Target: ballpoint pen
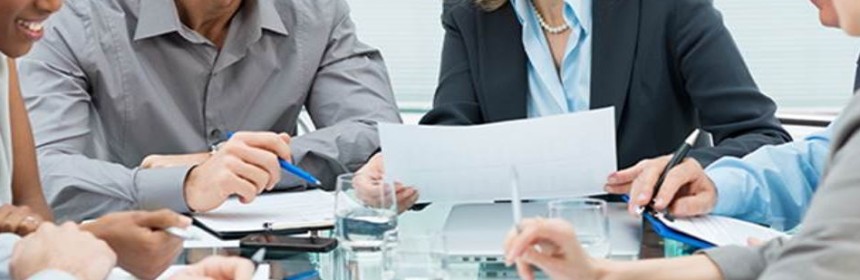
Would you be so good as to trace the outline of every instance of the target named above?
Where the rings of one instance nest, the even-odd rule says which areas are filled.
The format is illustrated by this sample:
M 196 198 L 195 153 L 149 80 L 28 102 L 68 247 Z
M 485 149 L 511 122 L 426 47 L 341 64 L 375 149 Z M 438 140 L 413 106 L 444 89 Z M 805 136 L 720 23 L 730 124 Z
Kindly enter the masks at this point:
M 300 168 L 281 158 L 278 158 L 278 162 L 281 168 L 290 173 L 295 175 L 313 185 L 318 186 L 322 184 L 321 181 L 316 178 L 312 175 L 306 171 Z M 227 140 L 233 137 L 234 132 L 227 132 Z
M 518 233 L 521 231 L 520 225 L 522 218 L 522 202 L 520 197 L 519 188 L 518 184 L 519 178 L 518 172 L 515 166 L 511 166 L 511 187 L 512 197 L 511 199 L 513 215 L 514 224 Z
M 659 177 L 654 187 L 653 194 L 655 196 L 659 193 L 661 186 L 670 170 L 682 162 L 686 158 L 687 154 L 694 144 L 701 130 L 695 129 L 674 153 Z M 653 210 L 654 202 L 653 200 L 645 206 L 641 206 L 637 209 L 637 213 L 641 214 L 645 211 L 657 212 Z M 672 219 L 670 216 L 666 215 L 667 219 Z
M 319 276 L 319 272 L 316 270 L 311 269 L 313 270 L 310 270 L 294 274 L 287 277 L 284 277 L 283 280 L 305 280 L 312 279 Z

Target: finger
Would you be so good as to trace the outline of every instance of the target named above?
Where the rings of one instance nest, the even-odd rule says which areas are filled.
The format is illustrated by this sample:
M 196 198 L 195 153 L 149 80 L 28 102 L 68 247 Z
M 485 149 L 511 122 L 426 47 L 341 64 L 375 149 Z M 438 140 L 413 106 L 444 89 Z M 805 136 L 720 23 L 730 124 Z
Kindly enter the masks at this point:
M 236 175 L 254 185 L 258 193 L 261 193 L 275 183 L 273 180 L 272 173 L 268 170 L 255 164 L 236 159 L 235 161 L 232 160 L 226 163 L 228 168 L 236 174 Z M 280 172 L 276 170 L 272 172 Z
M 688 161 L 685 162 L 671 169 L 667 174 L 654 200 L 654 207 L 658 210 L 663 210 L 671 203 L 681 188 L 687 185 L 694 180 L 697 172 L 694 165 Z
M 199 265 L 203 266 L 205 275 L 217 279 L 226 279 L 247 280 L 252 278 L 254 273 L 254 264 L 245 259 L 234 257 L 212 256 L 214 257 L 209 257 L 203 260 Z
M 635 208 L 636 207 L 647 205 L 653 197 L 653 189 L 662 171 L 659 166 L 661 165 L 662 161 L 654 160 L 656 161 L 650 161 L 648 166 L 644 168 L 643 172 L 633 181 L 631 189 L 631 207 Z
M 292 156 L 290 147 L 287 142 L 283 141 L 282 136 L 268 132 L 247 132 L 245 133 L 238 133 L 234 135 L 233 139 L 239 140 L 250 146 L 266 150 L 273 153 L 279 157 L 288 161 L 291 161 Z
M 255 199 L 257 195 L 257 191 L 256 187 L 247 181 L 235 175 L 231 175 L 231 178 L 227 180 L 228 182 L 226 186 L 224 186 L 225 190 L 231 195 L 237 195 L 242 203 L 246 204 L 250 203 Z
M 607 185 L 619 185 L 628 184 L 632 182 L 644 169 L 647 164 L 647 161 L 641 161 L 632 167 L 618 171 L 614 172 L 608 176 L 607 181 Z
M 271 187 L 279 181 L 281 176 L 281 169 L 278 161 L 278 157 L 270 152 L 263 149 L 253 147 L 241 144 L 232 144 L 230 145 L 225 145 L 222 149 L 227 153 L 236 157 L 243 164 L 249 164 L 258 168 L 269 174 L 267 175 L 263 188 Z M 227 165 L 238 165 L 238 163 L 228 160 Z
M 670 207 L 670 212 L 673 216 L 680 217 L 689 217 L 701 215 L 709 213 L 711 203 L 707 197 L 704 194 L 700 193 L 689 196 L 685 196 L 677 199 Z
M 529 280 L 533 280 L 535 279 L 533 269 L 532 271 L 531 265 L 527 262 L 523 260 L 518 260 L 516 263 L 516 267 L 518 274 L 522 279 Z
M 759 246 L 763 244 L 764 243 L 763 240 L 756 238 L 751 237 L 747 239 L 747 244 L 752 247 L 755 246 Z
M 44 222 L 42 218 L 34 213 L 31 213 L 25 217 L 20 224 L 16 233 L 20 236 L 25 236 L 33 232 L 38 228 L 40 224 Z
M 538 252 L 533 249 L 526 251 L 521 258 L 521 261 L 529 266 L 533 265 L 548 274 L 553 271 L 554 265 L 557 261 L 551 255 L 543 253 Z
M 7 221 L 7 217 L 13 213 L 17 207 L 14 206 L 10 204 L 6 204 L 1 207 L 0 208 L 0 232 L 11 232 L 12 225 Z
M 18 208 L 11 212 L 5 219 L 3 225 L 3 230 L 9 232 L 18 232 L 20 226 L 24 220 L 30 213 L 29 209 L 25 206 Z
M 152 212 L 140 212 L 132 217 L 136 217 L 136 224 L 153 230 L 162 230 L 171 227 L 187 227 L 190 223 L 188 218 L 169 210 L 164 209 Z

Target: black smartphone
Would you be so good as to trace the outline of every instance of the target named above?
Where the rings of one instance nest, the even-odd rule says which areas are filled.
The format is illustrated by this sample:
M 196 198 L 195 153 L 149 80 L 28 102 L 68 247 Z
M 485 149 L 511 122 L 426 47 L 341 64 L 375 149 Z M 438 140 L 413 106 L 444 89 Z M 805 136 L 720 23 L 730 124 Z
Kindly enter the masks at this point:
M 294 237 L 281 235 L 265 234 L 251 234 L 240 240 L 240 246 L 244 248 L 261 248 L 265 247 L 267 250 L 278 251 L 303 252 L 313 252 L 322 253 L 329 252 L 336 248 L 338 244 L 337 239 L 318 237 Z

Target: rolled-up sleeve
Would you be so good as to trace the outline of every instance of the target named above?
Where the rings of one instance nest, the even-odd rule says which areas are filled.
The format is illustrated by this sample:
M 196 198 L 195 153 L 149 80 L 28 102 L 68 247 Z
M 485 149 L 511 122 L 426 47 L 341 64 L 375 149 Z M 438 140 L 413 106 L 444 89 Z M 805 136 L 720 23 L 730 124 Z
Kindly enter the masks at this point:
M 21 75 L 22 92 L 33 126 L 41 176 L 46 196 L 53 209 L 58 220 L 82 220 L 97 217 L 109 212 L 133 209 L 152 209 L 167 208 L 181 212 L 187 211 L 184 201 L 176 201 L 182 198 L 184 179 L 189 167 L 154 171 L 144 171 L 111 162 L 106 146 L 107 140 L 92 97 L 88 90 L 93 87 L 85 69 L 94 51 L 90 27 L 68 4 L 49 21 L 44 40 L 37 44 L 27 57 L 17 60 Z
M 317 176 L 325 185 L 332 186 L 337 174 L 355 170 L 362 166 L 379 147 L 379 141 L 376 124 L 384 122 L 391 123 L 400 123 L 401 119 L 394 99 L 386 67 L 379 51 L 359 41 L 354 25 L 349 16 L 349 9 L 345 1 L 337 1 L 334 11 L 336 20 L 318 70 L 306 105 L 307 109 L 317 128 L 314 132 L 298 137 L 292 143 L 294 160 L 301 166 Z

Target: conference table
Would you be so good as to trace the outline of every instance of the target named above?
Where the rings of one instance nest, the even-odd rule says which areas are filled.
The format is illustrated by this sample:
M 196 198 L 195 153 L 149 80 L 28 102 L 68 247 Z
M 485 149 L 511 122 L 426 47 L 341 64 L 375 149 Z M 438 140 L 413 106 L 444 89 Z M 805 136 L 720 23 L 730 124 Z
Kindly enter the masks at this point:
M 269 265 L 270 271 L 268 279 L 283 279 L 296 280 L 319 279 L 339 279 L 335 274 L 338 266 L 343 267 L 343 254 L 339 249 L 328 253 L 277 252 L 271 251 L 267 252 L 264 263 Z M 612 249 L 608 258 L 622 260 L 657 258 L 663 258 L 666 251 L 663 239 L 652 231 L 647 224 L 638 219 L 633 219 L 634 223 L 627 222 L 619 228 L 613 227 L 610 234 L 624 232 L 640 244 L 638 252 L 623 252 L 619 253 Z M 453 205 L 437 203 L 431 205 L 420 211 L 407 212 L 399 217 L 398 224 L 398 233 L 402 237 L 429 232 L 441 232 L 449 211 Z M 448 263 L 447 270 L 449 279 L 516 279 L 514 268 L 507 268 L 500 264 L 478 263 Z M 186 248 L 177 260 L 177 264 L 187 264 L 194 263 L 210 255 L 217 255 L 240 256 L 248 258 L 255 253 L 257 249 L 234 247 L 216 247 L 207 248 Z M 615 210 L 616 215 L 626 215 L 623 210 L 626 206 L 622 203 L 610 203 L 610 209 Z M 296 278 L 295 275 L 311 272 L 317 276 Z M 610 219 L 617 219 L 622 218 L 631 219 L 631 217 L 614 217 L 610 214 Z M 320 236 L 329 236 L 330 232 L 320 232 Z M 381 279 L 381 277 L 370 277 L 365 279 Z

